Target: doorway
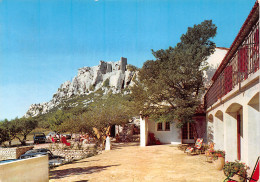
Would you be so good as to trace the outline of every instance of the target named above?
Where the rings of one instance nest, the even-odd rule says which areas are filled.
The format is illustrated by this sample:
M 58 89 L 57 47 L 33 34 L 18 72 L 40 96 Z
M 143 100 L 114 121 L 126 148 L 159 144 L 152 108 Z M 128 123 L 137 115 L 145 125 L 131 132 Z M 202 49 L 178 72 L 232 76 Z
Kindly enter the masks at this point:
M 192 143 L 196 142 L 194 140 L 194 135 L 193 128 L 191 123 L 185 123 L 183 127 L 182 128 L 182 143 Z
M 237 117 L 237 159 L 240 160 L 241 160 L 241 133 L 242 135 L 241 130 L 242 126 L 240 125 L 242 124 L 241 121 L 241 116 L 238 112 Z
M 115 137 L 115 125 L 112 125 L 110 131 L 110 135 L 111 137 Z

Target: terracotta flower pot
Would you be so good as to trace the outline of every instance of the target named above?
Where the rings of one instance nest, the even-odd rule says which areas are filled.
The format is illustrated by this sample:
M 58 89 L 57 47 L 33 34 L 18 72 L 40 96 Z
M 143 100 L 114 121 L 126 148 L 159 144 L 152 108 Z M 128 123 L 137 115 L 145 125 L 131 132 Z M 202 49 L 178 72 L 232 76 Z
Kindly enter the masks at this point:
M 225 158 L 223 157 L 218 157 L 218 159 L 214 161 L 215 168 L 218 170 L 222 170 L 224 166 L 225 162 Z
M 240 182 L 244 182 L 245 181 L 242 177 L 241 179 L 239 175 L 235 175 L 231 178 L 234 180 Z

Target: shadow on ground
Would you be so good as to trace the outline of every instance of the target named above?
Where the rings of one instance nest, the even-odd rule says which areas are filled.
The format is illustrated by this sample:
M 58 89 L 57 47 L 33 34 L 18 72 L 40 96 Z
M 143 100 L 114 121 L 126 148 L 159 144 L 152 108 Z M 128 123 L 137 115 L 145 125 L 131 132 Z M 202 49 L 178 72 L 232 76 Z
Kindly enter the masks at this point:
M 134 146 L 138 146 L 141 144 L 138 142 L 128 142 L 126 143 L 112 143 L 112 150 L 121 149 L 124 147 Z
M 90 160 L 86 161 L 78 160 L 76 161 L 72 161 L 71 164 L 77 164 L 75 163 L 79 164 L 77 163 L 83 163 L 92 162 L 101 161 L 99 160 Z
M 62 170 L 50 171 L 50 179 L 58 179 L 70 176 L 71 175 L 75 175 L 90 174 L 100 172 L 106 169 L 107 168 L 115 166 L 120 166 L 118 165 L 110 165 L 106 166 L 97 166 L 83 167 L 71 168 Z

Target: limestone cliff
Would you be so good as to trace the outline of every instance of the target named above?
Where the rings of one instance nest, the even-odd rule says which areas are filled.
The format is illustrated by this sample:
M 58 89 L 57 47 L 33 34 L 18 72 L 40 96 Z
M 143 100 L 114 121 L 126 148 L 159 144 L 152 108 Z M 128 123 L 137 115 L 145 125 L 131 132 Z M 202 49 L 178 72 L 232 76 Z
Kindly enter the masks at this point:
M 38 104 L 32 104 L 29 109 L 25 115 L 25 117 L 34 116 L 47 113 L 52 109 L 57 106 L 64 101 L 69 99 L 74 96 L 87 95 L 101 89 L 103 90 L 105 94 L 111 91 L 114 93 L 119 93 L 122 89 L 126 88 L 130 85 L 133 84 L 132 80 L 136 73 L 136 70 L 132 69 L 127 64 L 127 59 L 122 57 L 119 61 L 115 62 L 108 62 L 100 61 L 100 64 L 98 66 L 90 67 L 85 67 L 78 69 L 78 75 L 73 78 L 72 81 L 67 81 L 61 85 L 57 92 L 53 96 L 53 97 L 49 102 Z

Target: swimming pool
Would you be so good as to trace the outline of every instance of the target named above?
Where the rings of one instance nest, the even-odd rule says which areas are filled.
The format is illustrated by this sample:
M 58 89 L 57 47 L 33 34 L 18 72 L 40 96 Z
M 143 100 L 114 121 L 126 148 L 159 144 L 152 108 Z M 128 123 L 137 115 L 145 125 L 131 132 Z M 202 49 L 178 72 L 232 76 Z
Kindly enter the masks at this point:
M 1 164 L 7 163 L 19 160 L 17 159 L 8 159 L 10 160 L 6 160 L 0 161 L 0 165 Z

